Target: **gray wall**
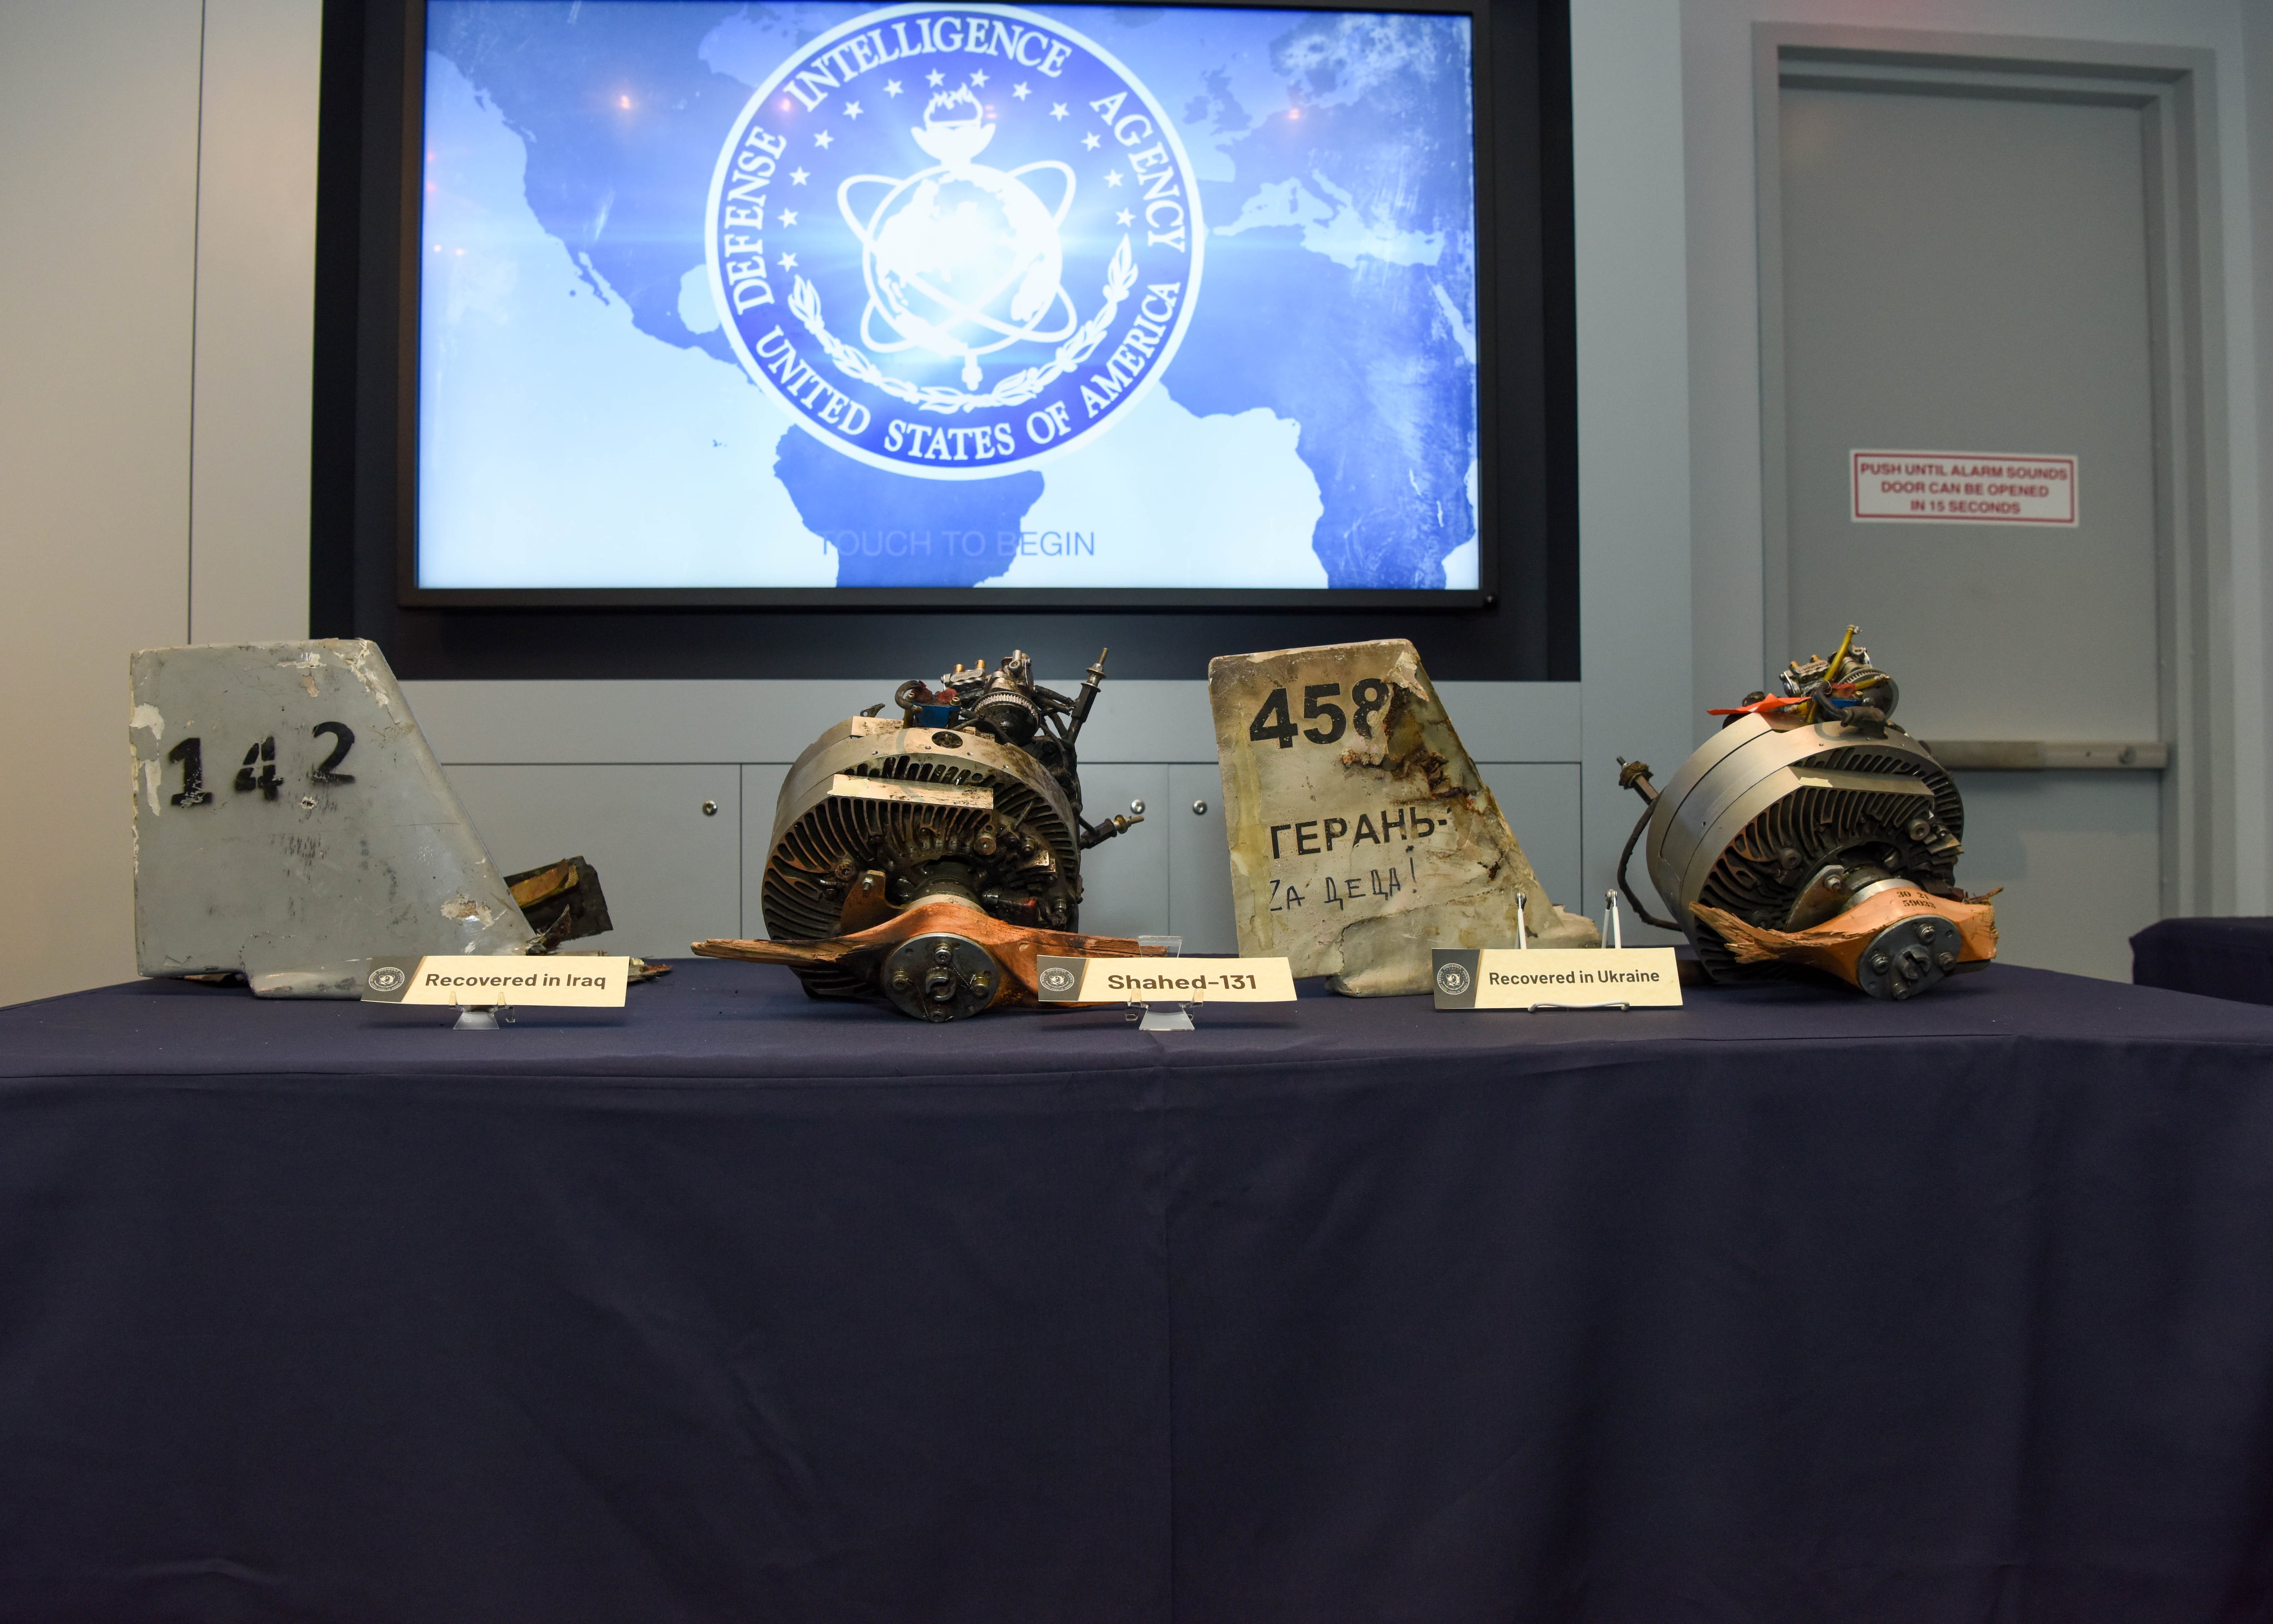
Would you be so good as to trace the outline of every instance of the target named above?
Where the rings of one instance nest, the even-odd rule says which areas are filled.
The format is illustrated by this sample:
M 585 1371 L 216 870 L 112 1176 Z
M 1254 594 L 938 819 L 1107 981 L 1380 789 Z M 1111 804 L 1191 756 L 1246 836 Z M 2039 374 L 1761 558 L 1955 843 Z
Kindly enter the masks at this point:
M 319 6 L 312 0 L 11 0 L 0 8 L 0 748 L 14 786 L 0 801 L 0 850 L 9 860 L 7 926 L 0 934 L 0 1003 L 131 977 L 132 849 L 124 722 L 129 651 L 173 643 L 305 635 L 308 408 Z
M 318 0 L 15 0 L 0 10 L 0 740 L 20 787 L 0 801 L 0 848 L 11 857 L 11 927 L 0 946 L 0 1003 L 131 976 L 131 838 L 123 726 L 125 655 L 139 645 L 305 635 L 307 412 Z M 1519 833 L 1580 891 L 1567 905 L 1597 904 L 1631 815 L 1612 786 L 1616 754 L 1670 768 L 1702 733 L 1701 707 L 1757 684 L 1763 671 L 1750 34 L 1754 20 L 1854 21 L 1854 5 L 1814 0 L 1576 0 L 1573 31 L 1586 680 L 1563 688 L 1456 691 L 1453 715 L 1518 809 Z M 2259 397 L 2266 375 L 2254 259 L 2273 226 L 2253 177 L 2273 177 L 2273 118 L 2246 94 L 2272 49 L 2262 4 L 2235 0 L 1911 0 L 1902 26 L 2203 47 L 2218 53 L 2224 191 L 2229 336 L 2235 724 L 2233 910 L 2268 912 L 2268 740 L 2262 643 L 2267 614 Z M 475 799 L 527 822 L 562 783 L 619 808 L 675 807 L 706 783 L 731 784 L 738 814 L 662 832 L 691 853 L 680 876 L 734 861 L 738 898 L 751 771 L 794 754 L 787 740 L 835 703 L 810 695 L 789 707 L 801 720 L 658 761 L 639 752 L 657 699 L 682 731 L 701 718 L 783 715 L 783 703 L 724 683 L 656 696 L 647 685 L 416 684 L 412 698 Z M 1143 772 L 1205 766 L 1196 685 L 1140 705 L 1132 682 L 1114 703 L 1099 764 Z M 557 731 L 567 710 L 620 719 L 574 744 Z M 873 699 L 909 673 L 877 673 Z

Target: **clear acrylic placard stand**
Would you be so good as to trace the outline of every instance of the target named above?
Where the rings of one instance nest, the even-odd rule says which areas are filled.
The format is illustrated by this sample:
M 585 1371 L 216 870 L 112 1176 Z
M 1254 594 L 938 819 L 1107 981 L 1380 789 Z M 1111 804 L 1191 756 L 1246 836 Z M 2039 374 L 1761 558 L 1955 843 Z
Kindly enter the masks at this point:
M 1167 1005 L 1155 1005 L 1132 997 L 1129 1003 L 1127 1019 L 1137 1024 L 1141 1032 L 1194 1031 L 1187 1004 L 1181 1002 Z M 1140 948 L 1159 948 L 1169 959 L 1181 957 L 1182 936 L 1140 936 L 1136 939 Z
M 1622 917 L 1616 890 L 1607 891 L 1602 933 L 1603 944 L 1613 949 L 1623 949 Z M 1633 1006 L 1626 1000 L 1612 1000 L 1583 1004 L 1538 1003 L 1529 1006 L 1534 1011 L 1626 1010 Z M 1528 948 L 1526 918 L 1527 895 L 1519 891 L 1517 914 L 1518 947 L 1523 951 Z
M 513 1024 L 515 1019 L 510 1005 L 461 1005 L 458 1018 L 453 1026 L 452 1030 L 491 1031 L 499 1029 L 501 1024 Z

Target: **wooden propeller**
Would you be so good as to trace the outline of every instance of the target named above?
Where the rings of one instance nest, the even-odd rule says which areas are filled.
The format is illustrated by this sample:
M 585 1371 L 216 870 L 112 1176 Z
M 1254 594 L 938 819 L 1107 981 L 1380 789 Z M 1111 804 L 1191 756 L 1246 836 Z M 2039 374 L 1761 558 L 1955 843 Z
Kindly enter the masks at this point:
M 878 998 L 886 996 L 879 976 L 886 959 L 901 945 L 920 936 L 937 935 L 961 937 L 982 947 L 1003 970 L 987 1008 L 1038 1003 L 1038 958 L 1042 955 L 1098 958 L 1165 956 L 1165 948 L 1139 945 L 1136 940 L 1009 925 L 963 900 L 936 897 L 914 903 L 882 922 L 851 934 L 813 941 L 714 939 L 693 943 L 692 951 L 699 956 L 781 965 L 795 970 L 828 970 L 838 973 L 829 980 L 855 979 Z

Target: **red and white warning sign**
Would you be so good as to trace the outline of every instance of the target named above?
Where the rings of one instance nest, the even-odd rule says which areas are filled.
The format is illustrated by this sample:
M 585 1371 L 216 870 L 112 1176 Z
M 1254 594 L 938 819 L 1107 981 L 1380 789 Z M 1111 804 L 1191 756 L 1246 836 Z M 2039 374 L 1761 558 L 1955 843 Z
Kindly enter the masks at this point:
M 1906 522 L 2071 526 L 2077 524 L 2077 459 L 2072 456 L 2016 455 L 1995 453 L 1856 450 L 1850 453 L 1853 519 L 1857 522 Z

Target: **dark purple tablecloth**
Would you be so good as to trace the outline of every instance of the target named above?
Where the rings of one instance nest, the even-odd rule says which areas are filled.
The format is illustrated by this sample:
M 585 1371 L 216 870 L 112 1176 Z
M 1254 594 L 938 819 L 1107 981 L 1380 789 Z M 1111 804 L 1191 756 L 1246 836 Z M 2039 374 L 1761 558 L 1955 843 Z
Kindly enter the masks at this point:
M 2265 1619 L 2273 1594 L 2273 1010 L 1996 967 L 1901 1007 L 1803 988 L 1695 991 L 1679 1012 L 1438 1015 L 1415 999 L 1204 1010 L 1194 1034 L 1142 1035 L 1109 1011 L 924 1026 L 868 1008 L 808 1004 L 781 972 L 693 963 L 618 1011 L 538 1013 L 494 1034 L 450 1032 L 446 1011 L 274 1002 L 182 984 L 134 984 L 0 1011 L 0 1620 L 1294 1621 Z
M 2131 937 L 2134 983 L 2256 1004 L 2273 1004 L 2273 917 L 2202 917 L 2163 920 Z

